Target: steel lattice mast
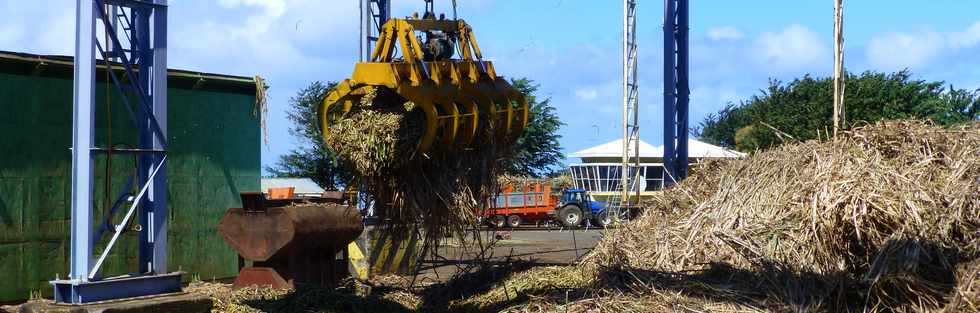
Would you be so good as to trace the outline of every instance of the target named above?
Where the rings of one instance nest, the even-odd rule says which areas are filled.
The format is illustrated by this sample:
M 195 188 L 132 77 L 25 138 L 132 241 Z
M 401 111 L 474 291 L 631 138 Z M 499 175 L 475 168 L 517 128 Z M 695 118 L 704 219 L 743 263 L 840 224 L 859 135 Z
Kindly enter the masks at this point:
M 618 208 L 626 208 L 631 206 L 630 199 L 630 191 L 635 188 L 636 198 L 639 202 L 640 187 L 632 171 L 639 173 L 639 136 L 637 55 L 636 26 L 636 0 L 624 0 L 623 67 L 623 128 L 621 176 L 621 202 Z M 634 158 L 634 166 L 631 172 L 630 159 L 631 154 Z
M 360 0 L 361 14 L 360 39 L 360 53 L 361 61 L 370 60 L 372 49 L 378 40 L 377 34 L 381 34 L 381 29 L 386 22 L 390 19 L 391 5 L 390 0 Z

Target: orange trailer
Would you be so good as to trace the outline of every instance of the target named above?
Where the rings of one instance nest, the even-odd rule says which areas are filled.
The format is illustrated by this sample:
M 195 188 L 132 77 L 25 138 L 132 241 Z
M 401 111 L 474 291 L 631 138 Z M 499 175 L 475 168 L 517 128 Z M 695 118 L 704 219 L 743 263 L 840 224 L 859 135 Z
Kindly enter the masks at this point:
M 515 227 L 525 223 L 534 223 L 544 220 L 550 220 L 548 212 L 553 212 L 560 197 L 553 195 L 550 181 L 544 180 L 537 181 L 530 181 L 521 185 L 509 185 L 502 187 L 500 192 L 489 199 L 486 210 L 482 216 L 485 221 L 492 227 L 502 228 L 506 226 Z

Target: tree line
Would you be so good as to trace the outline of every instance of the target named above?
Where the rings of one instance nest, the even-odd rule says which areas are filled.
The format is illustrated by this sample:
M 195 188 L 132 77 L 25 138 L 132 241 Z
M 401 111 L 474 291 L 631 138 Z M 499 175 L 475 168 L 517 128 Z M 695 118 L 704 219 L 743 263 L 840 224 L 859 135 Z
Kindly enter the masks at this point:
M 833 88 L 833 78 L 816 78 L 808 75 L 786 83 L 771 79 L 768 88 L 737 104 L 730 104 L 720 111 L 704 118 L 693 133 L 703 141 L 745 152 L 774 147 L 791 140 L 805 140 L 825 138 L 832 132 Z M 858 75 L 846 73 L 845 112 L 847 126 L 855 126 L 886 119 L 926 119 L 940 125 L 953 125 L 980 119 L 980 90 L 957 89 L 940 81 L 929 81 L 914 79 L 911 72 L 905 70 L 894 73 L 865 72 Z

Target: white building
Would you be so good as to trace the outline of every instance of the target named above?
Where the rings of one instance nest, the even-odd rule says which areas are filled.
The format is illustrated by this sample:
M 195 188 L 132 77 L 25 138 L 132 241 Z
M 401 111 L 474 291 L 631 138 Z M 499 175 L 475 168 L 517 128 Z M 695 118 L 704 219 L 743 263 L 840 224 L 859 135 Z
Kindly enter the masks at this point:
M 571 157 L 581 159 L 581 163 L 569 165 L 575 188 L 585 189 L 598 199 L 608 198 L 621 192 L 620 186 L 622 166 L 622 138 L 613 141 L 573 153 Z M 653 146 L 641 140 L 639 144 L 639 178 L 630 189 L 635 191 L 638 186 L 641 196 L 649 196 L 663 188 L 664 177 L 663 162 L 663 146 Z M 695 163 L 708 159 L 735 158 L 744 157 L 746 154 L 726 149 L 689 138 L 688 144 L 690 163 Z M 631 167 L 630 176 L 636 177 L 636 170 Z M 630 155 L 631 160 L 635 160 L 636 155 Z

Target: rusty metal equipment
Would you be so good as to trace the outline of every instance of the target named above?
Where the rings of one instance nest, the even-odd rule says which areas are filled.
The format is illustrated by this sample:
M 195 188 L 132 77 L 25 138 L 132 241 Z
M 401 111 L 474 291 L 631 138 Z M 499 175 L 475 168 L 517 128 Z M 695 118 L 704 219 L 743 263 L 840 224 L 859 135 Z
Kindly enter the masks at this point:
M 218 231 L 224 239 L 243 259 L 254 262 L 251 267 L 242 268 L 233 286 L 237 288 L 256 285 L 279 288 L 293 286 L 297 283 L 329 286 L 348 276 L 346 260 L 337 260 L 337 253 L 345 250 L 348 244 L 358 237 L 363 230 L 362 218 L 355 207 L 341 204 L 342 198 L 341 194 L 315 199 L 267 199 L 261 192 L 241 194 L 243 208 L 230 208 L 219 223 Z

